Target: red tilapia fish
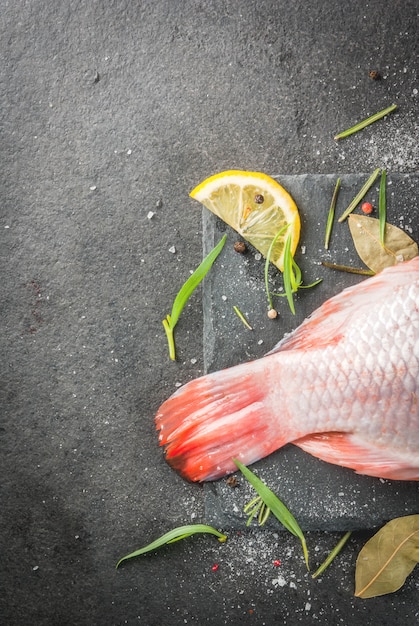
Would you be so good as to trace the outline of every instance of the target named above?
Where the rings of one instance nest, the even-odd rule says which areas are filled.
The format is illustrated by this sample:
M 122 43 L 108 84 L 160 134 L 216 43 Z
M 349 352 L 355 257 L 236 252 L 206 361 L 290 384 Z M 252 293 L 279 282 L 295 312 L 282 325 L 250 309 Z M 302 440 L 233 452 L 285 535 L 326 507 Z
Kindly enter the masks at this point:
M 326 301 L 290 335 L 278 343 L 272 351 L 262 358 L 207 375 L 190 382 L 178 390 L 161 406 L 156 418 L 160 444 L 165 447 L 166 461 L 184 477 L 192 481 L 215 480 L 236 470 L 233 457 L 248 466 L 290 442 L 322 460 L 351 468 L 362 474 L 397 480 L 419 480 L 419 256 L 412 260 L 391 267 Z

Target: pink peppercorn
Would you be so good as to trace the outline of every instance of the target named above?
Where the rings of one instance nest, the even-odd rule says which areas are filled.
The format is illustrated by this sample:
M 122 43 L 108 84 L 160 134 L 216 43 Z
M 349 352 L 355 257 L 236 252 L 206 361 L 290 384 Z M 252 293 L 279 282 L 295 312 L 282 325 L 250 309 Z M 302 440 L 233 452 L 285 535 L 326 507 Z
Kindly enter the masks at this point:
M 219 565 L 218 564 L 214 564 L 211 569 L 215 572 L 216 571 L 219 569 Z
M 278 559 L 273 561 L 273 565 L 276 567 L 279 567 L 281 565 L 281 561 Z
M 361 210 L 366 214 L 371 214 L 373 211 L 373 206 L 372 204 L 368 202 L 364 202 L 361 206 Z

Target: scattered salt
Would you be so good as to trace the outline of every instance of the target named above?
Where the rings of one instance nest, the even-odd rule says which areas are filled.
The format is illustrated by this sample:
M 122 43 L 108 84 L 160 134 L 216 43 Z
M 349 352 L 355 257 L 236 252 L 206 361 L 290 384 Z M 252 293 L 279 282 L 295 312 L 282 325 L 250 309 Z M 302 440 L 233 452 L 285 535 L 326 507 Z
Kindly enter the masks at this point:
M 95 185 L 93 185 L 88 188 L 92 191 L 95 191 L 97 188 L 97 186 Z
M 169 249 L 169 252 L 173 254 L 177 253 L 176 252 L 176 250 L 175 246 L 171 246 Z
M 150 219 L 156 214 L 152 211 L 149 211 L 147 215 L 147 218 Z

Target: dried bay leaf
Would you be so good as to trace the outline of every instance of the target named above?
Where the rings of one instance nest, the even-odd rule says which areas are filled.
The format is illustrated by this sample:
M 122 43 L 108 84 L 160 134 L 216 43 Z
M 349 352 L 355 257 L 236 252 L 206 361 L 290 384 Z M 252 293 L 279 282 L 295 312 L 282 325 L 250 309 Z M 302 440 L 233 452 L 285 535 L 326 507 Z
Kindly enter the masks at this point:
M 410 260 L 419 254 L 418 246 L 415 241 L 408 236 L 404 231 L 397 227 L 387 223 L 386 222 L 385 231 L 384 247 L 380 242 L 380 227 L 379 220 L 366 216 L 353 214 L 348 217 L 349 227 L 357 252 L 364 263 L 372 270 L 377 273 L 386 267 L 394 265 L 402 261 Z
M 398 518 L 389 522 L 374 535 L 363 547 L 357 559 L 355 577 L 355 596 L 363 598 L 369 598 L 395 592 L 402 586 L 406 578 L 411 572 L 419 561 L 419 515 L 412 515 Z

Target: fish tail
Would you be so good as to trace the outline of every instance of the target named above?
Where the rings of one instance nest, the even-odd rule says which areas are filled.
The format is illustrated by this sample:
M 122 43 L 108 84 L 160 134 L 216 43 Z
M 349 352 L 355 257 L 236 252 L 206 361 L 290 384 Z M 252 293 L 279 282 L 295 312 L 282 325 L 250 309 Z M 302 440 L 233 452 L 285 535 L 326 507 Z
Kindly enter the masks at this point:
M 261 359 L 207 375 L 189 382 L 173 394 L 160 408 L 155 419 L 156 427 L 159 432 L 160 445 L 164 446 L 167 462 L 185 478 L 192 481 L 214 480 L 234 471 L 236 467 L 232 459 L 237 457 L 243 464 L 249 464 L 269 454 L 283 444 L 274 433 L 269 394 L 269 356 Z

